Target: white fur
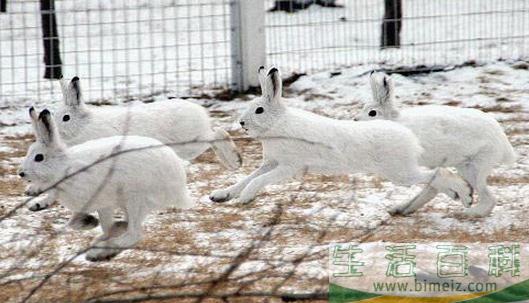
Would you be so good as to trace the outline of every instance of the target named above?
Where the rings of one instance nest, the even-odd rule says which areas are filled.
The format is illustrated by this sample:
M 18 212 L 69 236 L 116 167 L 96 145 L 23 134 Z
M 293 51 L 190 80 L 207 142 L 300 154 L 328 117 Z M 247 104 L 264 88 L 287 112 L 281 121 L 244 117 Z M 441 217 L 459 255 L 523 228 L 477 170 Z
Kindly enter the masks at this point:
M 100 260 L 112 257 L 122 249 L 132 246 L 141 239 L 142 231 L 141 225 L 147 214 L 153 210 L 172 206 L 180 208 L 186 208 L 194 206 L 186 187 L 186 176 L 183 161 L 167 146 L 155 139 L 136 136 L 116 136 L 98 139 L 70 147 L 63 144 L 52 117 L 46 109 L 37 117 L 33 109 L 31 115 L 35 130 L 37 141 L 31 145 L 20 169 L 24 174 L 24 179 L 32 184 L 36 194 L 55 185 L 54 194 L 63 206 L 74 212 L 73 221 L 79 214 L 97 211 L 100 219 L 103 235 L 96 240 L 94 248 L 87 252 L 87 260 Z M 116 209 L 125 211 L 127 224 L 126 230 L 120 235 L 112 235 L 112 230 L 117 228 L 114 224 L 113 214 Z M 43 155 L 43 161 L 35 161 L 38 154 Z
M 156 139 L 169 146 L 183 159 L 190 160 L 195 158 L 211 147 L 219 158 L 224 166 L 230 169 L 236 169 L 241 165 L 242 159 L 228 133 L 220 128 L 212 129 L 210 119 L 206 110 L 201 106 L 184 100 L 159 102 L 148 104 L 124 107 L 102 107 L 86 105 L 83 101 L 79 78 L 75 78 L 70 81 L 61 80 L 64 103 L 54 115 L 60 133 L 65 143 L 69 146 L 74 145 L 98 138 L 121 135 L 132 135 L 150 137 Z M 30 210 L 39 210 L 45 208 L 55 200 L 49 196 L 42 199 L 37 199 L 29 205 Z M 69 121 L 64 121 L 65 116 L 69 117 Z
M 496 201 L 487 188 L 486 179 L 494 167 L 501 164 L 512 164 L 516 158 L 512 147 L 498 122 L 489 115 L 476 109 L 460 108 L 445 106 L 423 106 L 400 110 L 394 100 L 394 85 L 392 80 L 389 76 L 382 74 L 372 74 L 370 80 L 373 96 L 373 100 L 365 104 L 362 110 L 354 119 L 359 120 L 366 120 L 383 119 L 395 121 L 409 128 L 419 139 L 421 144 L 425 151 L 420 158 L 419 164 L 432 168 L 441 166 L 450 167 L 455 167 L 461 175 L 473 188 L 478 193 L 480 200 L 479 204 L 475 207 L 468 209 L 466 213 L 472 216 L 487 216 L 492 210 Z M 431 188 L 420 197 L 417 197 L 398 211 L 409 213 L 414 211 L 434 197 L 437 192 Z
M 263 187 L 307 172 L 333 174 L 342 174 L 363 172 L 377 174 L 399 184 L 409 185 L 419 183 L 428 183 L 453 197 L 460 196 L 463 200 L 470 201 L 470 189 L 462 179 L 445 170 L 440 170 L 437 174 L 433 171 L 419 167 L 417 163 L 422 150 L 416 138 L 410 130 L 392 121 L 363 122 L 343 121 L 328 118 L 298 109 L 287 107 L 281 97 L 281 81 L 278 70 L 273 68 L 266 73 L 263 66 L 259 71 L 263 96 L 252 101 L 240 119 L 240 123 L 250 136 L 260 140 L 263 146 L 263 161 L 261 167 L 240 182 L 226 189 L 214 191 L 210 197 L 213 201 L 220 202 L 237 197 L 244 203 L 250 202 Z M 260 108 L 264 110 L 259 114 Z

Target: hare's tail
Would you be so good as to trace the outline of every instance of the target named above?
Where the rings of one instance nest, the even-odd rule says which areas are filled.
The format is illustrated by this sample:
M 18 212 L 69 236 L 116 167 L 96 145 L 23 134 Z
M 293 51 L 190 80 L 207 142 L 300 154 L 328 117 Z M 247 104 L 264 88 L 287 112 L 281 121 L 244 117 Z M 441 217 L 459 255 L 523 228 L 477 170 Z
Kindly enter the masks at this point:
M 512 146 L 506 137 L 505 135 L 504 151 L 504 155 L 503 159 L 502 164 L 511 165 L 515 163 L 517 159 L 517 156 Z

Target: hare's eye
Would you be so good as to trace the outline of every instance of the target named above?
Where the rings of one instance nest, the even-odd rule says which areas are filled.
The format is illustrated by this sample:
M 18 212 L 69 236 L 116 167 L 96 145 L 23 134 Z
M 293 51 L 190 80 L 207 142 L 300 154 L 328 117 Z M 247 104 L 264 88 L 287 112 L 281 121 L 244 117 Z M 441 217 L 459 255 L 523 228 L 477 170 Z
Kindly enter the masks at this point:
M 40 162 L 44 160 L 44 156 L 41 154 L 37 154 L 34 159 L 36 162 Z
M 378 113 L 374 110 L 370 110 L 372 111 L 369 111 L 368 115 L 371 117 L 375 117 L 377 114 Z
M 258 107 L 255 112 L 256 114 L 260 114 L 264 112 L 264 108 L 262 107 Z
M 65 123 L 66 122 L 70 120 L 70 116 L 67 114 L 68 115 L 64 115 L 62 119 Z

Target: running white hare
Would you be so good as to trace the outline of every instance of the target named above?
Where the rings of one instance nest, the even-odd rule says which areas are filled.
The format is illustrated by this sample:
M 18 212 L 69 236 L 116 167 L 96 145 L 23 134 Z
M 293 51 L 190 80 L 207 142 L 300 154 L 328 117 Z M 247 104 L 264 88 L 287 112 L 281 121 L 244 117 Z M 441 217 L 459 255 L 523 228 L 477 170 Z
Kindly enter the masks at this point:
M 33 194 L 37 195 L 52 186 L 60 203 L 75 213 L 85 213 L 97 211 L 101 224 L 103 234 L 95 240 L 94 245 L 86 254 L 86 258 L 93 261 L 109 259 L 117 254 L 121 250 L 135 245 L 142 238 L 142 223 L 147 215 L 153 210 L 172 206 L 180 208 L 191 208 L 194 202 L 190 199 L 186 186 L 186 175 L 183 162 L 172 149 L 155 139 L 136 136 L 116 136 L 98 139 L 69 147 L 65 146 L 57 129 L 53 118 L 48 110 L 43 110 L 38 117 L 35 110 L 31 107 L 30 114 L 37 140 L 31 145 L 18 173 L 21 177 L 32 184 Z M 115 209 L 121 209 L 125 212 L 127 225 L 112 221 Z M 78 227 L 75 215 L 68 224 L 73 227 Z M 118 232 L 125 225 L 125 232 Z
M 172 148 L 181 159 L 190 160 L 195 158 L 211 147 L 223 165 L 230 169 L 237 169 L 241 164 L 242 159 L 229 135 L 225 130 L 218 128 L 213 131 L 207 111 L 201 106 L 184 100 L 159 102 L 149 104 L 126 107 L 100 107 L 86 105 L 83 101 L 79 77 L 74 77 L 71 81 L 61 80 L 64 103 L 54 116 L 60 133 L 64 141 L 68 146 L 82 143 L 94 139 L 112 136 L 127 135 L 145 136 L 156 139 Z M 43 199 L 37 199 L 28 205 L 30 209 L 35 211 L 47 208 L 56 199 L 51 194 Z
M 422 150 L 417 139 L 410 130 L 396 123 L 388 121 L 357 122 L 336 120 L 286 106 L 282 97 L 282 82 L 277 68 L 271 68 L 267 73 L 262 66 L 259 71 L 263 96 L 252 101 L 240 119 L 240 123 L 250 136 L 261 141 L 263 148 L 263 161 L 261 167 L 236 184 L 222 190 L 217 190 L 211 194 L 210 199 L 217 202 L 222 202 L 238 197 L 240 202 L 246 203 L 252 200 L 263 187 L 307 172 L 333 174 L 342 174 L 363 172 L 377 174 L 399 184 L 408 185 L 419 183 L 429 183 L 437 189 L 454 198 L 460 197 L 466 204 L 471 202 L 471 190 L 464 180 L 444 169 L 440 169 L 437 173 L 433 170 L 422 168 L 417 163 Z
M 460 175 L 470 184 L 479 197 L 479 202 L 477 206 L 468 209 L 464 212 L 470 216 L 480 217 L 490 215 L 497 201 L 487 188 L 486 178 L 494 167 L 501 164 L 512 164 L 516 158 L 512 147 L 498 122 L 490 115 L 476 109 L 458 108 L 447 106 L 422 106 L 400 110 L 394 100 L 394 87 L 393 80 L 385 74 L 376 74 L 372 73 L 370 77 L 373 99 L 365 104 L 362 110 L 354 119 L 359 120 L 367 120 L 382 119 L 395 121 L 409 128 L 418 138 L 425 151 L 419 159 L 419 164 L 432 168 L 443 166 L 448 167 L 455 167 Z M 428 187 L 396 212 L 410 214 L 435 197 L 438 192 L 434 187 Z

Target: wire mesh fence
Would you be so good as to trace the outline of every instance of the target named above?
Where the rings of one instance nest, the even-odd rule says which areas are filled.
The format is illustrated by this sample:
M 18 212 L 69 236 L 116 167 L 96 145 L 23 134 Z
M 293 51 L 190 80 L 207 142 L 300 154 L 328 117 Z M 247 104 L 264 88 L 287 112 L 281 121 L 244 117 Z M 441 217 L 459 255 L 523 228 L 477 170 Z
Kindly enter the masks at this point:
M 46 42 L 53 44 L 58 40 L 60 59 L 52 56 L 49 60 L 60 60 L 61 72 L 66 77 L 77 75 L 84 81 L 87 101 L 106 103 L 113 99 L 128 100 L 150 100 L 157 95 L 197 95 L 211 88 L 234 88 L 233 67 L 239 66 L 233 34 L 243 26 L 261 26 L 257 24 L 236 25 L 233 21 L 233 7 L 239 0 L 155 0 L 110 1 L 96 0 L 83 1 L 63 0 L 1 0 L 7 11 L 0 14 L 0 97 L 3 102 L 20 103 L 20 99 L 59 99 L 57 82 L 46 80 L 43 59 Z M 286 1 L 264 0 L 266 50 L 246 45 L 250 53 L 266 52 L 267 63 L 279 65 L 285 74 L 292 72 L 308 72 L 361 64 L 382 64 L 411 66 L 457 64 L 470 60 L 483 61 L 527 57 L 529 50 L 526 46 L 529 36 L 529 2 L 522 0 L 468 0 L 464 1 L 386 0 L 290 0 Z M 399 38 L 399 47 L 381 48 L 383 27 L 394 32 L 392 36 Z M 57 38 L 43 36 L 43 25 L 48 26 L 46 13 L 55 15 L 57 26 Z M 55 2 L 54 9 L 42 9 L 43 4 Z
M 230 80 L 230 42 L 229 1 L 217 0 L 190 1 L 160 0 L 107 1 L 95 0 L 85 1 L 57 0 L 52 11 L 42 11 L 38 1 L 7 0 L 7 13 L 0 14 L 0 54 L 1 58 L 0 93 L 1 97 L 50 97 L 58 91 L 58 83 L 44 80 L 42 29 L 41 14 L 52 13 L 56 16 L 62 66 L 62 73 L 66 77 L 77 75 L 85 81 L 86 99 L 102 102 L 115 97 L 126 99 L 142 99 L 170 91 L 187 95 L 193 88 L 207 86 L 227 86 Z M 49 0 L 39 2 L 54 2 Z
M 440 1 L 412 0 L 364 0 L 326 1 L 336 7 L 324 7 L 326 2 L 318 4 L 305 0 L 282 1 L 282 8 L 266 15 L 267 51 L 267 60 L 278 65 L 285 71 L 307 72 L 359 64 L 387 64 L 415 66 L 419 65 L 456 64 L 470 60 L 485 61 L 525 57 L 529 54 L 527 47 L 529 32 L 529 2 L 521 0 L 508 0 L 496 1 L 492 0 Z M 397 26 L 390 29 L 396 31 L 395 35 L 400 35 L 400 47 L 381 49 L 383 20 L 388 23 L 400 22 L 400 31 Z M 402 14 L 385 15 L 385 4 L 392 8 L 400 4 Z M 269 0 L 266 6 L 270 9 L 276 7 L 279 1 Z

